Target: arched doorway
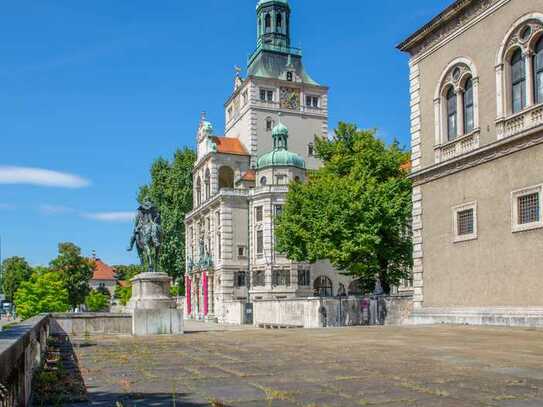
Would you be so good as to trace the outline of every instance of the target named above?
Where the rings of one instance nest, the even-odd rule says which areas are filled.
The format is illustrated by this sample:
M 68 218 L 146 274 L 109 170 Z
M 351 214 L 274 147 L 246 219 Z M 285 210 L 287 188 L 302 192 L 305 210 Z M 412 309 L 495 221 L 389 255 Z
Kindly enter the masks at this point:
M 333 295 L 333 287 L 332 282 L 328 277 L 324 276 L 319 276 L 314 282 L 314 291 L 316 296 L 325 297 L 332 297 Z
M 234 172 L 231 167 L 225 166 L 224 166 L 219 169 L 219 189 L 227 188 L 229 189 L 233 189 L 234 187 Z

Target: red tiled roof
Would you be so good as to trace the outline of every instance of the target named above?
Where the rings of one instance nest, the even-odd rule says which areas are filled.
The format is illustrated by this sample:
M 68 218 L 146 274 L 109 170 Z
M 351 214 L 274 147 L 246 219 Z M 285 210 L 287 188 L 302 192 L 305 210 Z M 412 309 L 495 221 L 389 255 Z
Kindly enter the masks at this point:
M 411 171 L 412 167 L 412 164 L 410 160 L 408 161 L 407 161 L 400 166 L 401 169 L 408 172 Z
M 249 155 L 247 151 L 239 139 L 235 138 L 227 137 L 223 137 L 213 136 L 212 139 L 217 147 L 217 152 L 226 154 L 243 155 Z
M 254 170 L 248 170 L 242 175 L 241 179 L 245 181 L 247 181 L 254 182 L 256 179 L 256 171 Z
M 92 280 L 115 280 L 115 270 L 111 267 L 106 264 L 101 260 L 100 259 L 96 259 L 94 260 L 95 264 L 95 267 L 93 275 Z

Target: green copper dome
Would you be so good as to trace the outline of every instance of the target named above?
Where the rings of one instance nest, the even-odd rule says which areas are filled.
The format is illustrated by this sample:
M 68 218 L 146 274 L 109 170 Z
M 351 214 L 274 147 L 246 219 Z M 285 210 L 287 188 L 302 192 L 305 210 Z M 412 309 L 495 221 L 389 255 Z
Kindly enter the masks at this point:
M 275 126 L 272 132 L 272 136 L 274 140 L 274 150 L 261 156 L 257 161 L 257 169 L 261 169 L 269 167 L 282 166 L 293 166 L 302 169 L 306 169 L 304 159 L 299 155 L 293 152 L 288 151 L 288 146 L 287 142 L 288 138 L 288 128 L 280 122 Z

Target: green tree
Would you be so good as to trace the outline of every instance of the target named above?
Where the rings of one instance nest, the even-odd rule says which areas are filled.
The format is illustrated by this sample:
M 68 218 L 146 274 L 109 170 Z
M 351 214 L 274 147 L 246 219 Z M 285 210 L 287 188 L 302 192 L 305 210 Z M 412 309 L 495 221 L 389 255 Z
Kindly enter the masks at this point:
M 88 295 L 85 300 L 85 304 L 87 307 L 88 311 L 93 312 L 99 312 L 106 311 L 109 306 L 109 297 L 98 291 L 92 290 Z
M 411 208 L 411 183 L 401 165 L 409 159 L 409 154 L 400 148 L 396 142 L 389 146 L 377 138 L 374 131 L 363 131 L 351 124 L 340 123 L 333 140 L 315 140 L 317 156 L 324 162 L 323 167 L 310 174 L 307 182 L 291 184 L 283 214 L 278 220 L 276 232 L 277 240 L 277 250 L 286 254 L 291 260 L 312 262 L 328 258 L 335 267 L 345 273 L 359 278 L 365 288 L 373 288 L 375 275 L 379 276 L 386 290 L 407 276 L 412 263 L 412 247 L 410 230 Z
M 191 211 L 193 202 L 192 193 L 193 184 L 192 173 L 196 157 L 193 150 L 186 148 L 182 150 L 177 150 L 171 162 L 160 157 L 151 165 L 151 183 L 141 187 L 138 196 L 138 202 L 142 202 L 146 199 L 150 199 L 157 207 L 161 216 L 162 226 L 162 243 L 159 262 L 160 270 L 175 278 L 183 277 L 185 270 L 185 230 L 184 219 L 186 214 Z
M 115 277 L 117 281 L 129 281 L 138 274 L 142 273 L 144 270 L 141 265 L 117 265 L 113 267 L 115 271 Z
M 19 317 L 23 320 L 25 320 L 39 314 L 49 312 L 67 312 L 70 308 L 68 291 L 65 287 L 64 282 L 61 275 L 46 268 L 36 268 L 30 279 L 27 281 L 22 282 L 15 294 L 14 300 Z
M 72 243 L 59 243 L 59 254 L 50 264 L 51 270 L 55 271 L 59 273 L 65 286 L 68 291 L 69 298 L 69 302 L 73 309 L 84 303 L 86 297 L 90 291 L 89 282 L 93 275 L 94 263 L 92 260 L 86 258 L 81 255 L 81 249 Z
M 21 283 L 30 279 L 32 275 L 32 268 L 23 257 L 11 257 L 4 260 L 2 266 L 3 273 L 2 284 L 2 288 L 7 301 L 13 302 L 14 296 Z
M 130 300 L 132 295 L 132 288 L 131 286 L 125 287 L 117 286 L 115 290 L 115 298 L 117 298 L 121 304 L 121 305 L 126 306 Z

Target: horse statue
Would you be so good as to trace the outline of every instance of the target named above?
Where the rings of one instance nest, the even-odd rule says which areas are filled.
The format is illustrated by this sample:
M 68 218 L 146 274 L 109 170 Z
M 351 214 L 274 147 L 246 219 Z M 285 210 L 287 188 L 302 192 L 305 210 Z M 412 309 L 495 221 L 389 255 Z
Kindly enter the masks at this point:
M 146 200 L 138 209 L 135 220 L 134 229 L 128 249 L 128 251 L 132 251 L 135 244 L 137 249 L 138 255 L 142 266 L 147 268 L 147 272 L 158 272 L 158 266 L 161 241 L 161 233 L 160 216 L 155 206 L 150 201 Z

